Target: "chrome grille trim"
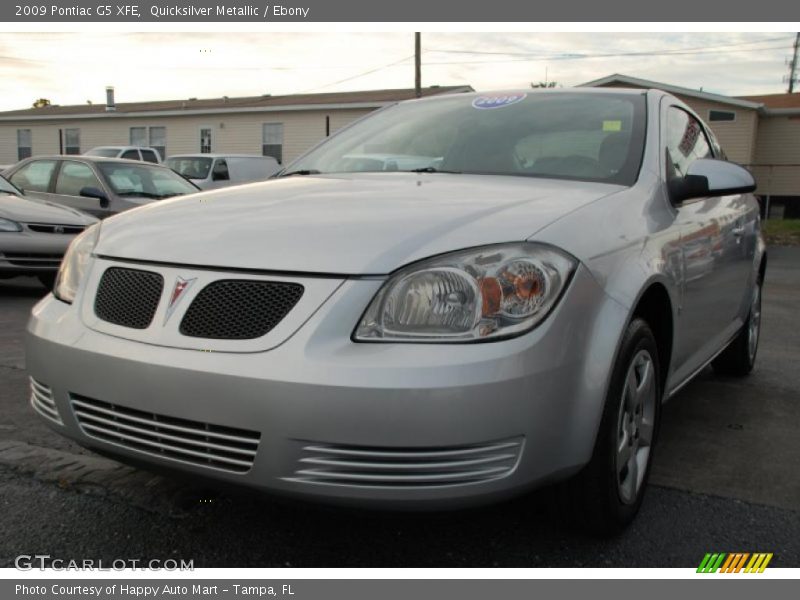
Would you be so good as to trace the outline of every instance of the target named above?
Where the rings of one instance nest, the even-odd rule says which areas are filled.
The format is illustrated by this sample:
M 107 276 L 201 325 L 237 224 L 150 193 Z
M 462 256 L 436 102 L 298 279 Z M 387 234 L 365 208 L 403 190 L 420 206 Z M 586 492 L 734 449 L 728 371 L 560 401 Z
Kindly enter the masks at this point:
M 520 460 L 525 440 L 521 438 L 473 446 L 436 448 L 385 448 L 312 444 L 303 446 L 296 471 L 289 481 L 336 486 L 392 488 L 418 488 L 473 484 L 491 481 L 507 476 L 513 472 Z
M 148 455 L 210 468 L 238 473 L 248 472 L 254 463 L 260 440 L 260 433 L 160 415 L 120 406 L 77 395 L 71 394 L 71 406 L 81 429 L 87 436 Z
M 33 409 L 40 415 L 60 425 L 64 425 L 54 400 L 51 388 L 29 376 L 31 397 L 30 395 L 30 402 Z

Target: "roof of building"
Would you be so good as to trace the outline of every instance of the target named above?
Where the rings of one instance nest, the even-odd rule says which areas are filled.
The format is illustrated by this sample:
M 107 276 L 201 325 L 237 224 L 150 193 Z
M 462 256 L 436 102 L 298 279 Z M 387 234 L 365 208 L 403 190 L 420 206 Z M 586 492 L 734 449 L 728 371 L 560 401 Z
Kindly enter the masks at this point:
M 773 94 L 749 96 L 741 96 L 740 98 L 745 100 L 762 104 L 768 109 L 800 109 L 800 93 L 783 93 L 779 94 Z
M 598 87 L 615 83 L 637 87 L 659 89 L 674 94 L 682 95 L 756 110 L 760 108 L 762 104 L 750 100 L 706 92 L 689 88 L 682 87 L 655 81 L 637 78 L 621 74 L 613 74 L 606 77 L 581 84 L 579 87 Z
M 188 114 L 228 112 L 255 112 L 263 110 L 298 110 L 320 108 L 376 107 L 395 102 L 415 98 L 414 88 L 342 92 L 283 95 L 266 95 L 246 97 L 227 97 L 215 98 L 116 103 L 114 111 L 107 111 L 105 103 L 61 106 L 57 105 L 0 112 L 0 120 L 10 120 L 68 118 L 91 118 L 115 116 L 163 115 L 168 116 Z M 421 89 L 423 97 L 452 93 L 469 92 L 474 90 L 469 86 L 430 86 Z

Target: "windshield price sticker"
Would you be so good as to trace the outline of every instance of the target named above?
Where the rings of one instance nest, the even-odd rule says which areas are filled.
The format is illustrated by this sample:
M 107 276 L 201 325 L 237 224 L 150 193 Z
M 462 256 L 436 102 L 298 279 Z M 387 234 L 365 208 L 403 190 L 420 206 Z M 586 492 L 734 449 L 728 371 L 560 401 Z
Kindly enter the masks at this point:
M 523 93 L 518 93 L 514 94 L 498 95 L 484 96 L 480 96 L 475 99 L 472 104 L 473 107 L 479 109 L 493 109 L 505 107 L 519 102 L 526 98 L 527 94 Z

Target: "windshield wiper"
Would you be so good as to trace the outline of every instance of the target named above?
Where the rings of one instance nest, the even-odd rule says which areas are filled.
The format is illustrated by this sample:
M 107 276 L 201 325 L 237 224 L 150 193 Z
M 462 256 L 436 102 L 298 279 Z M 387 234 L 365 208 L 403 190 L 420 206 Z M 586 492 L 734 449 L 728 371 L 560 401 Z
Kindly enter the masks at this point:
M 123 191 L 117 192 L 117 195 L 123 197 L 131 196 L 132 197 L 141 197 L 155 199 L 161 199 L 162 197 L 161 195 L 148 192 L 140 191 L 132 191 Z
M 297 175 L 303 176 L 321 174 L 320 170 L 312 169 L 301 169 L 299 170 L 291 171 L 284 173 L 278 175 L 278 177 L 285 177 Z
M 417 168 L 406 171 L 406 172 L 423 173 L 440 173 L 461 174 L 461 171 L 446 170 L 442 170 L 435 167 L 428 166 L 428 167 Z

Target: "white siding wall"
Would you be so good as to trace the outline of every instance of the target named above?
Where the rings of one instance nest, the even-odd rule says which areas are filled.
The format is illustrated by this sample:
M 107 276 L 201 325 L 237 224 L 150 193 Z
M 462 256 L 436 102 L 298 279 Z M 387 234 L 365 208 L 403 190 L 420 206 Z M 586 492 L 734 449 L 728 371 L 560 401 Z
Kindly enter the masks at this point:
M 11 164 L 17 161 L 17 129 L 32 129 L 33 155 L 57 154 L 59 150 L 58 129 L 80 128 L 81 152 L 100 145 L 129 145 L 131 127 L 165 126 L 167 130 L 167 154 L 200 152 L 200 127 L 210 127 L 212 131 L 212 152 L 222 152 L 262 154 L 262 123 L 282 123 L 284 127 L 284 164 L 292 160 L 325 137 L 326 116 L 330 116 L 331 133 L 372 111 L 365 109 L 340 109 L 328 111 L 310 110 L 238 114 L 155 118 L 115 116 L 90 119 L 67 119 L 60 121 L 39 121 L 7 123 L 0 122 L 0 164 Z
M 758 165 L 753 168 L 754 173 L 759 183 L 759 193 L 775 196 L 800 196 L 800 117 L 775 117 L 763 117 L 759 125 L 757 147 L 754 163 Z

